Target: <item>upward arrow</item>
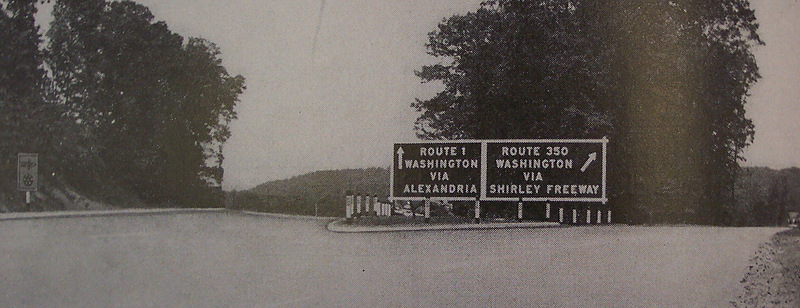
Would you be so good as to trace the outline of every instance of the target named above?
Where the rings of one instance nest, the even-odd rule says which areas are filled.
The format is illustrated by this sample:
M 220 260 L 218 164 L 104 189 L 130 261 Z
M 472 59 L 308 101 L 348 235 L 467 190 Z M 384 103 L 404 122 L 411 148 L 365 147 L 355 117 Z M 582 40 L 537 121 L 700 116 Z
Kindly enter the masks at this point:
M 597 153 L 595 152 L 588 154 L 588 158 L 587 160 L 581 168 L 581 172 L 585 172 L 586 170 L 592 162 L 596 160 L 597 156 Z
M 399 147 L 396 153 L 398 158 L 398 169 L 403 169 L 402 164 L 403 157 L 404 151 L 402 147 Z

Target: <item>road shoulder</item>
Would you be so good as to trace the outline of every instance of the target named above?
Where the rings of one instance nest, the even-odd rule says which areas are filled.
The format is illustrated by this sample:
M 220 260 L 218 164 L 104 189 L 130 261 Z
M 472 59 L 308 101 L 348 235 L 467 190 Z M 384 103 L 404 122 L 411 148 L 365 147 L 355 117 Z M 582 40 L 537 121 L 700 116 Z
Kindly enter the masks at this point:
M 754 257 L 750 259 L 749 270 L 740 282 L 743 289 L 737 300 L 731 303 L 737 307 L 797 307 L 800 303 L 800 229 L 794 228 L 774 234 L 770 242 L 760 245 Z

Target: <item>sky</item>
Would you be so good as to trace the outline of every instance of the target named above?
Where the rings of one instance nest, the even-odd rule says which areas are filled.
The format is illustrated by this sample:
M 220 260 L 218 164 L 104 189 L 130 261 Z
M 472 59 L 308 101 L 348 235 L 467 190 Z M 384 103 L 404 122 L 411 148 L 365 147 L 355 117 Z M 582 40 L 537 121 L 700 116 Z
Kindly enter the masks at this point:
M 232 75 L 241 74 L 246 78 L 247 89 L 237 107 L 239 118 L 231 124 L 233 134 L 224 147 L 225 189 L 247 189 L 270 180 L 282 179 L 317 170 L 375 167 L 388 167 L 391 163 L 391 144 L 416 140 L 413 125 L 418 114 L 409 105 L 417 98 L 428 98 L 442 88 L 437 84 L 422 84 L 413 71 L 438 60 L 426 54 L 427 35 L 443 18 L 476 10 L 481 0 L 229 0 L 136 0 L 150 8 L 157 20 L 164 20 L 173 31 L 187 37 L 202 37 L 215 43 L 221 48 L 223 64 Z M 755 142 L 745 151 L 746 166 L 767 166 L 773 168 L 800 166 L 800 47 L 800 0 L 751 0 L 761 26 L 760 35 L 767 45 L 756 47 L 755 53 L 763 77 L 753 89 L 745 110 L 756 126 Z

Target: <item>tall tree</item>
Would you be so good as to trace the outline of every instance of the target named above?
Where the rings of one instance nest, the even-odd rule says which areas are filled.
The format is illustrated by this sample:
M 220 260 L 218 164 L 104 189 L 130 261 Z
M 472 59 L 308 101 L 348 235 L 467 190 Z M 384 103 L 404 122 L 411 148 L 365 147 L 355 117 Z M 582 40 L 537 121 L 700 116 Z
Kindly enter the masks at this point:
M 731 200 L 734 178 L 743 149 L 752 141 L 753 127 L 743 108 L 751 86 L 760 77 L 750 47 L 761 42 L 756 33 L 758 25 L 747 1 L 666 1 L 627 0 L 610 3 L 576 0 L 496 0 L 484 2 L 477 12 L 454 16 L 444 21 L 429 35 L 428 52 L 443 59 L 443 63 L 423 67 L 417 74 L 424 82 L 441 81 L 446 88 L 431 99 L 416 101 L 412 106 L 422 112 L 415 126 L 421 138 L 584 138 L 610 136 L 610 188 L 613 202 L 630 220 L 638 222 L 674 222 L 725 223 L 725 207 Z
M 42 90 L 44 79 L 44 72 L 41 68 L 41 53 L 38 47 L 40 39 L 33 17 L 36 11 L 35 1 L 10 1 L 0 1 L 0 39 L 3 43 L 0 47 L 0 175 L 0 192 L 8 194 L 14 192 L 16 185 L 12 177 L 6 176 L 15 174 L 16 154 L 23 151 L 38 151 L 38 146 L 25 143 L 34 141 L 31 137 L 36 136 L 36 132 L 42 128 L 41 117 L 39 115 L 44 106 L 44 98 Z
M 157 22 L 147 7 L 128 1 L 111 2 L 100 0 L 61 0 L 56 2 L 53 22 L 48 35 L 50 39 L 48 63 L 52 69 L 56 86 L 74 118 L 88 127 L 97 145 L 96 151 L 103 163 L 102 169 L 122 185 L 131 189 L 147 202 L 199 206 L 221 201 L 218 196 L 222 179 L 222 145 L 230 135 L 228 124 L 237 116 L 233 108 L 244 88 L 244 77 L 230 76 L 221 64 L 219 49 L 211 43 L 200 39 L 189 39 L 185 45 L 183 37 L 170 31 L 165 22 Z
M 34 16 L 37 12 L 35 0 L 9 0 L 0 2 L 0 53 L 0 175 L 0 199 L 17 200 L 18 210 L 22 202 L 17 196 L 15 178 L 17 153 L 24 152 L 39 153 L 40 184 L 49 183 L 55 178 L 60 177 L 63 167 L 62 160 L 69 151 L 64 149 L 70 144 L 63 144 L 70 133 L 75 133 L 75 127 L 62 118 L 63 108 L 49 96 L 49 81 L 43 68 L 43 54 L 39 47 L 41 40 L 38 27 L 35 23 Z

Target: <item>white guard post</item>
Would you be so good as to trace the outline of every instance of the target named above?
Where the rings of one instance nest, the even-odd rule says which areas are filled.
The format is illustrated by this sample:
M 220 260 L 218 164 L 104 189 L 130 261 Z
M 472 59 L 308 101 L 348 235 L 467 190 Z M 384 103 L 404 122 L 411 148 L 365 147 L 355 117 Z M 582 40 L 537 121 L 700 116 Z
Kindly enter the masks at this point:
M 563 207 L 559 207 L 559 223 L 563 223 L 564 221 L 564 211 Z
M 373 201 L 374 211 L 376 216 L 382 216 L 382 204 L 379 202 L 377 194 L 373 196 Z
M 480 212 L 481 208 L 480 207 L 480 200 L 476 199 L 475 202 L 475 223 L 480 223 Z
M 597 212 L 597 218 L 596 220 L 597 224 L 601 224 L 602 223 L 601 216 L 601 212 L 603 211 L 599 210 Z
M 591 224 L 591 222 L 592 214 L 590 209 L 587 209 L 586 218 L 586 222 L 587 224 Z
M 577 209 L 572 209 L 572 223 L 575 224 L 577 223 Z
M 547 203 L 546 204 L 546 218 L 548 221 L 551 217 L 550 213 L 551 211 L 551 206 L 549 202 Z
M 518 203 L 518 212 L 517 219 L 521 221 L 523 217 L 523 203 L 521 198 L 520 201 Z
M 362 196 L 359 194 L 357 194 L 356 199 L 356 213 L 360 214 L 361 213 L 362 203 Z
M 607 216 L 607 223 L 609 223 L 610 224 L 612 220 L 611 219 L 611 210 L 608 210 L 607 214 L 606 218 Z
M 346 218 L 348 221 L 352 220 L 354 201 L 354 197 L 353 195 L 348 193 L 346 197 Z
M 424 206 L 425 204 L 425 220 L 426 222 L 430 222 L 430 198 L 426 198 L 425 201 Z

